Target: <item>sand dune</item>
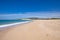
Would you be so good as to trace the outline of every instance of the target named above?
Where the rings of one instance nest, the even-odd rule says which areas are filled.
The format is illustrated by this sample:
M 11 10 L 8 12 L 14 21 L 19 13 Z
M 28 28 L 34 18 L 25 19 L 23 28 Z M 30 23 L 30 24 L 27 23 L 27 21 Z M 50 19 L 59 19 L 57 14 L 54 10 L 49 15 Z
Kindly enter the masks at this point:
M 34 21 L 26 24 L 18 25 L 17 25 L 14 27 L 8 28 L 2 31 L 0 31 L 0 40 L 60 40 L 60 20 L 32 20 Z

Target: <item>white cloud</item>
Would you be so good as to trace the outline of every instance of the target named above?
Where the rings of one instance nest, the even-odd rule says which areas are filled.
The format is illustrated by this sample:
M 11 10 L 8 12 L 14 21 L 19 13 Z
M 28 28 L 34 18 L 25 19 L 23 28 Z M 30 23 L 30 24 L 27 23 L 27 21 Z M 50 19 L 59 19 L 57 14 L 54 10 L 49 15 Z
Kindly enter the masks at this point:
M 46 18 L 57 17 L 58 18 L 59 17 L 60 19 L 60 12 L 27 12 L 23 13 L 13 14 L 0 14 L 0 20 L 5 19 L 15 19 L 22 18 L 35 17 Z

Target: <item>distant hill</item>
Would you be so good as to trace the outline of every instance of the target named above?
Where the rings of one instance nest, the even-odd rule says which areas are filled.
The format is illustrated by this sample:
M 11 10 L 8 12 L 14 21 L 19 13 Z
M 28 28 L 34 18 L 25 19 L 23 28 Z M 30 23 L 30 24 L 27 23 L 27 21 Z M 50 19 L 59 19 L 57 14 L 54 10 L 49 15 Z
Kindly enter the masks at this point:
M 30 17 L 32 18 L 28 18 L 26 19 L 38 20 L 45 20 L 56 19 L 60 19 L 60 18 L 42 18 L 34 17 Z

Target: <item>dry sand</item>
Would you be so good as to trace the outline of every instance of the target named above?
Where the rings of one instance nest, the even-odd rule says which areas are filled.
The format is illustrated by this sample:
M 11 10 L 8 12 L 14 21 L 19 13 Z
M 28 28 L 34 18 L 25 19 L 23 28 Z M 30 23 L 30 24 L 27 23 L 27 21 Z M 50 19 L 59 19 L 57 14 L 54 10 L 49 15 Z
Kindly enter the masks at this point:
M 0 31 L 0 40 L 60 40 L 60 20 L 32 20 L 34 21 L 26 24 L 18 25 L 17 25 L 14 27 L 9 28 L 2 31 Z

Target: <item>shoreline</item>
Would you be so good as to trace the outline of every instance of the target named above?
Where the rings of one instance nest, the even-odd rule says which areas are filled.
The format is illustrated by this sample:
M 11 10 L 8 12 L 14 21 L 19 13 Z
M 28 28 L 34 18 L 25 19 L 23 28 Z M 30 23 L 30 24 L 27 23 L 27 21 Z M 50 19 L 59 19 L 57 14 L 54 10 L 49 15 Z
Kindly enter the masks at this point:
M 21 24 L 14 26 L 6 27 L 4 27 L 8 29 L 1 31 L 0 32 L 0 40 L 18 40 L 16 39 L 23 40 L 60 40 L 60 20 L 32 20 L 31 22 L 23 24 L 19 25 Z M 4 29 L 3 27 L 2 29 Z
M 1 25 L 0 24 L 0 28 L 3 28 L 13 26 L 26 23 L 31 22 L 32 21 L 26 21 L 24 22 L 18 22 L 9 24 Z

